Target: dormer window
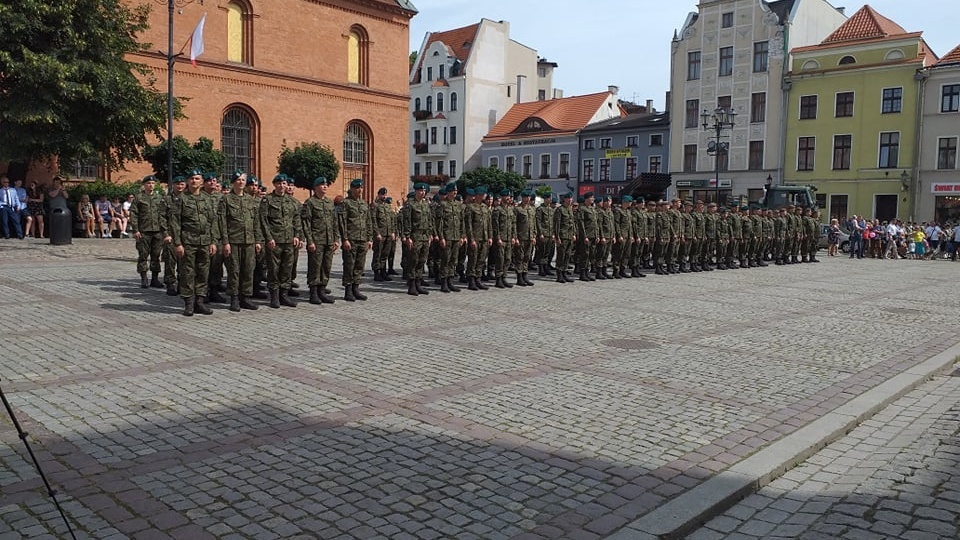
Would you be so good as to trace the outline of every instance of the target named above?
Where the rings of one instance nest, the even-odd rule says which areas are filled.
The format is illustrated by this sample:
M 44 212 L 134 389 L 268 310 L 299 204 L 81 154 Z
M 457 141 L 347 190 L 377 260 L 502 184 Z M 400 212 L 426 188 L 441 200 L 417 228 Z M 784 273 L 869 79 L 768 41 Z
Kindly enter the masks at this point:
M 839 60 L 838 65 L 843 65 L 856 64 L 856 59 L 852 56 L 848 55 L 843 57 Z
M 524 125 L 523 129 L 526 131 L 542 131 L 543 127 L 542 123 L 538 120 L 534 119 L 535 120 L 530 120 Z

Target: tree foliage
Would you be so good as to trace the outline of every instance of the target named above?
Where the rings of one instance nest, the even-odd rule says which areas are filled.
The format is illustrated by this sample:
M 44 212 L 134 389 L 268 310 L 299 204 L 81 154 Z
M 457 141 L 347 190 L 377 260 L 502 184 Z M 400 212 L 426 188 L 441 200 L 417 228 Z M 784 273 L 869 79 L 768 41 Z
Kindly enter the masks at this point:
M 495 167 L 479 167 L 469 171 L 465 172 L 461 174 L 458 180 L 458 190 L 463 193 L 466 188 L 475 188 L 478 186 L 485 186 L 489 191 L 494 193 L 502 191 L 505 188 L 514 194 L 518 194 L 526 188 L 527 184 L 525 179 L 520 175 L 514 172 L 509 172 L 503 171 Z
M 174 156 L 174 172 L 172 176 L 183 175 L 193 169 L 220 174 L 224 165 L 225 157 L 221 151 L 214 148 L 212 139 L 201 137 L 191 145 L 188 140 L 181 136 L 175 136 L 173 140 Z M 168 164 L 168 141 L 163 141 L 156 145 L 147 145 L 142 151 L 144 160 L 150 163 L 158 180 L 167 183 L 170 177 L 167 170 Z
M 317 177 L 322 176 L 326 178 L 332 183 L 337 179 L 340 171 L 340 164 L 333 152 L 328 146 L 315 142 L 299 143 L 292 149 L 286 146 L 282 147 L 278 160 L 278 171 L 294 179 L 296 187 L 307 189 L 312 189 L 313 183 Z
M 141 192 L 142 186 L 140 182 L 134 181 L 122 184 L 118 184 L 101 179 L 94 182 L 85 182 L 66 187 L 70 203 L 78 203 L 84 194 L 89 195 L 91 201 L 95 201 L 102 195 L 106 195 L 109 201 L 116 197 L 124 200 L 128 194 Z M 162 189 L 158 185 L 157 189 Z
M 148 134 L 158 135 L 166 120 L 166 94 L 154 89 L 150 70 L 145 65 L 128 62 L 125 55 L 149 47 L 137 41 L 137 36 L 148 27 L 149 4 L 133 5 L 125 0 L 19 0 L 0 4 L 0 159 L 31 161 L 57 156 L 62 161 L 70 162 L 96 156 L 115 167 L 139 158 Z

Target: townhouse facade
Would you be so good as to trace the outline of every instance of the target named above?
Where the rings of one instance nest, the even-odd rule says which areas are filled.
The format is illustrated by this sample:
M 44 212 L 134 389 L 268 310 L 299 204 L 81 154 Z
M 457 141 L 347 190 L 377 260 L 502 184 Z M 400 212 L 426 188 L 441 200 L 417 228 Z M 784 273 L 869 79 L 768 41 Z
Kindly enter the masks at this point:
M 558 65 L 539 57 L 536 50 L 510 39 L 510 22 L 482 19 L 479 23 L 447 31 L 427 33 L 409 75 L 409 89 L 410 177 L 435 183 L 457 178 L 460 173 L 481 165 L 480 147 L 482 139 L 514 104 L 551 99 L 560 93 L 553 86 L 553 71 Z
M 784 91 L 781 87 L 791 48 L 818 43 L 846 20 L 844 12 L 823 0 L 700 0 L 697 13 L 690 13 L 672 42 L 670 90 L 667 109 L 672 113 L 669 166 L 674 185 L 671 194 L 680 186 L 697 199 L 713 202 L 719 194 L 721 204 L 735 196 L 746 196 L 751 200 L 760 199 L 764 183 L 782 183 L 779 171 L 783 169 Z M 708 154 L 709 143 L 716 133 L 703 127 L 702 114 L 717 111 L 735 112 L 733 127 L 721 131 L 721 142 L 727 150 Z
M 670 115 L 664 111 L 632 114 L 591 124 L 582 129 L 579 134 L 581 174 L 577 192 L 580 196 L 589 191 L 606 196 L 619 196 L 627 189 L 632 194 L 639 181 L 656 178 L 669 181 L 666 173 L 669 169 Z
M 788 101 L 784 176 L 785 182 L 816 186 L 819 207 L 825 209 L 824 218 L 841 218 L 853 215 L 882 219 L 910 219 L 918 174 L 917 166 L 920 86 L 918 71 L 936 62 L 936 57 L 923 40 L 921 32 L 909 32 L 868 6 L 864 6 L 819 44 L 793 49 L 792 67 L 785 80 L 790 89 Z
M 914 215 L 918 221 L 933 219 L 941 223 L 960 223 L 960 164 L 957 156 L 960 139 L 960 46 L 957 46 L 937 62 L 921 71 L 921 105 L 919 149 L 919 172 L 918 181 L 912 185 L 911 197 L 915 202 Z
M 586 126 L 625 115 L 617 99 L 617 87 L 611 86 L 608 91 L 585 95 L 515 104 L 482 140 L 481 159 L 484 166 L 494 167 L 508 172 L 515 172 L 526 178 L 529 187 L 549 186 L 555 194 L 570 191 L 576 192 L 583 171 L 580 167 L 579 132 Z

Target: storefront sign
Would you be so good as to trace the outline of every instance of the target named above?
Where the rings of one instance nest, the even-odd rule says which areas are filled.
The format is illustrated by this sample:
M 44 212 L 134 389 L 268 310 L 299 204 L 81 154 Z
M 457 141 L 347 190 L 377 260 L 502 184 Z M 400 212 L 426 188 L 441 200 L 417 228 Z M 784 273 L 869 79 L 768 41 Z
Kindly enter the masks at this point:
M 614 158 L 629 158 L 632 154 L 630 148 L 625 148 L 623 149 L 609 149 L 605 150 L 604 157 L 609 159 Z
M 578 186 L 578 195 L 581 196 L 588 192 L 592 192 L 596 195 L 609 196 L 618 196 L 625 184 L 622 182 L 620 183 L 583 183 Z
M 931 193 L 936 194 L 946 195 L 955 194 L 960 194 L 960 183 L 931 183 Z

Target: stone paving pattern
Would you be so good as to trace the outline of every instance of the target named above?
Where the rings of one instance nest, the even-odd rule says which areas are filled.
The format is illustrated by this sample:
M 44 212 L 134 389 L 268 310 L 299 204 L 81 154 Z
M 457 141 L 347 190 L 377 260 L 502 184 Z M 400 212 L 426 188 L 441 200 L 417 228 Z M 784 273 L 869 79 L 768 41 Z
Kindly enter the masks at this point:
M 845 436 L 709 522 L 704 527 L 688 536 L 689 540 L 740 540 L 794 538 L 803 540 L 856 539 L 953 540 L 960 530 L 960 371 L 950 376 L 937 377 L 898 400 Z
M 32 240 L 0 242 L 0 310 L 23 330 L 0 346 L 0 380 L 81 538 L 184 538 L 599 539 L 883 381 L 956 344 L 956 335 L 942 322 L 956 315 L 943 298 L 943 284 L 952 282 L 956 267 L 947 262 L 825 260 L 820 264 L 564 285 L 534 278 L 537 287 L 409 298 L 400 282 L 364 284 L 370 301 L 234 314 L 217 305 L 214 316 L 183 318 L 179 299 L 139 288 L 132 240 L 81 240 L 59 248 Z M 8 419 L 0 415 L 0 538 L 55 538 L 65 531 Z M 848 321 L 866 317 L 869 330 Z

